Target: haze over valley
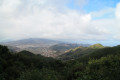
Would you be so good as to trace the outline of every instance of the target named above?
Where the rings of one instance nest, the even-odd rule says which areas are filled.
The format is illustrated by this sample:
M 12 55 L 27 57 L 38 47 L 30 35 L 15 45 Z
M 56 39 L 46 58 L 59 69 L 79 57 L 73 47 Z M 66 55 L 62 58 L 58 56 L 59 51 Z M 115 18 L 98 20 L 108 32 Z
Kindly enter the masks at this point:
M 35 54 L 40 54 L 47 57 L 56 57 L 62 54 L 64 54 L 65 51 L 71 49 L 75 48 L 80 46 L 87 47 L 90 45 L 88 44 L 83 44 L 71 43 L 60 41 L 47 39 L 33 38 L 29 38 L 31 39 L 26 39 L 14 41 L 0 43 L 3 45 L 9 46 L 7 47 L 12 51 L 19 52 L 25 50 L 29 51 Z

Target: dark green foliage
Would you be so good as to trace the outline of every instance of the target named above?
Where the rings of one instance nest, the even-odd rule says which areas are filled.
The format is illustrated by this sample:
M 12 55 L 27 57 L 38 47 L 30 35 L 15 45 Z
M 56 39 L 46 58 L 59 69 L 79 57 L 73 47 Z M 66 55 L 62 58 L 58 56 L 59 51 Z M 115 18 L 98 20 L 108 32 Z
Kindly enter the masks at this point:
M 6 46 L 0 46 L 0 80 L 120 80 L 119 73 L 120 75 L 120 46 L 111 47 L 96 49 L 94 51 L 87 54 L 79 58 L 74 60 L 70 60 L 65 62 L 60 62 L 62 61 L 51 58 L 47 58 L 40 55 L 36 55 L 32 53 L 27 51 L 23 51 L 18 53 L 11 53 Z M 76 53 L 79 53 L 80 49 L 78 48 L 75 49 Z M 82 48 L 81 50 L 83 50 Z
M 120 55 L 115 55 L 117 56 L 110 55 L 110 56 L 99 58 L 101 59 L 95 60 L 94 59 L 89 61 L 88 64 L 85 69 L 84 72 L 79 71 L 81 70 L 75 72 L 75 74 L 74 72 L 76 80 L 120 80 L 119 73 L 120 75 Z
M 0 44 L 0 57 L 5 59 L 9 59 L 8 58 L 10 55 L 10 53 L 7 47 L 5 46 L 1 46 Z
M 114 47 L 110 47 L 101 49 L 89 54 L 78 59 L 70 62 L 69 60 L 67 63 L 72 63 L 68 65 L 73 65 L 70 70 L 71 70 L 70 78 L 72 76 L 73 79 L 70 80 L 120 80 L 119 73 L 120 75 L 120 46 L 116 46 Z M 82 64 L 80 67 L 79 64 L 80 64 L 82 63 Z M 76 67 L 73 66 L 77 65 L 76 66 Z M 82 67 L 82 71 L 81 69 Z
M 44 68 L 40 70 L 29 70 L 27 71 L 22 73 L 20 77 L 20 78 L 17 79 L 19 80 L 61 80 L 61 77 L 62 76 L 58 75 L 58 73 L 52 70 L 51 70 Z
M 120 54 L 120 46 L 116 46 L 114 47 L 107 47 L 100 49 L 96 50 L 93 52 L 81 57 L 78 59 L 77 60 L 81 62 L 88 62 L 90 58 L 91 59 L 98 59 L 105 56 L 113 54 L 112 55 Z
M 9 52 L 8 48 L 5 46 L 0 46 L 0 80 L 16 80 L 16 78 L 19 78 L 22 73 L 23 76 L 23 73 L 28 71 L 31 70 L 37 69 L 42 70 L 45 68 L 46 70 L 47 71 L 48 69 L 48 73 L 50 70 L 52 72 L 48 74 L 48 75 L 53 73 L 56 72 L 54 73 L 59 74 L 61 69 L 61 67 L 62 69 L 64 65 L 61 61 L 53 59 L 54 58 L 47 58 L 40 55 L 36 55 L 32 53 L 27 51 L 23 51 L 15 54 L 14 52 L 14 54 Z M 61 77 L 62 79 L 62 76 L 60 73 Z M 43 70 L 42 72 L 40 73 L 44 72 Z M 53 76 L 56 77 L 56 75 Z M 57 80 L 59 79 L 54 79 Z M 47 75 L 47 73 L 46 71 L 46 73 Z M 53 77 L 52 75 L 51 77 Z

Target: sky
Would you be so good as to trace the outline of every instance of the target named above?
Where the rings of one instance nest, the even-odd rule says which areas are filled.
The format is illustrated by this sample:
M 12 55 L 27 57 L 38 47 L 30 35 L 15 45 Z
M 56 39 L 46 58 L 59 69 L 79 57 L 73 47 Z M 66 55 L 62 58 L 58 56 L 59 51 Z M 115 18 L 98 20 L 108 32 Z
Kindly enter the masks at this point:
M 59 40 L 71 41 L 75 42 L 84 43 L 88 43 L 92 44 L 96 43 L 100 43 L 104 45 L 109 46 L 119 45 L 120 43 L 120 0 L 0 0 L 0 42 L 4 41 L 15 40 L 23 39 L 28 38 L 43 38 Z

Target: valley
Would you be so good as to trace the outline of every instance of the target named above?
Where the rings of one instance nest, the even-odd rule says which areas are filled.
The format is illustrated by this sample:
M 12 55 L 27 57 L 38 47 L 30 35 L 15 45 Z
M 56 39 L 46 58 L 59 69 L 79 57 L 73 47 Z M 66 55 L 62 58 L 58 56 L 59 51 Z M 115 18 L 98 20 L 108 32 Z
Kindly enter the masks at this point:
M 35 54 L 40 54 L 46 57 L 51 57 L 56 58 L 65 53 L 65 51 L 71 49 L 81 46 L 86 47 L 84 46 L 89 46 L 89 44 L 79 44 L 64 42 L 55 40 L 45 39 L 36 38 L 32 38 L 30 39 L 26 39 L 14 41 L 1 43 L 3 45 L 9 46 L 8 47 L 11 51 L 18 52 L 25 50 L 29 51 Z

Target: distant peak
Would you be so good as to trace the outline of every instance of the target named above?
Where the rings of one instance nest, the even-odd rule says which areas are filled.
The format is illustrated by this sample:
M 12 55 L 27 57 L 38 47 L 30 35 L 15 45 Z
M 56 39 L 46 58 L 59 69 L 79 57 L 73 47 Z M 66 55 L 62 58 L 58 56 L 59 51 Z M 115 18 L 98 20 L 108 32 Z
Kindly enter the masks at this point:
M 101 44 L 97 43 L 97 44 L 92 45 L 88 48 L 103 48 L 105 47 Z

